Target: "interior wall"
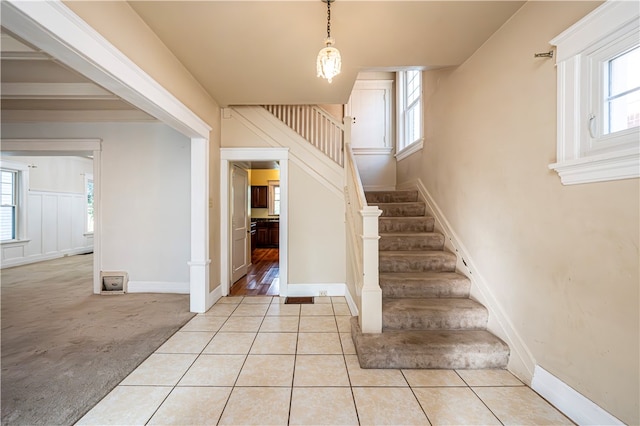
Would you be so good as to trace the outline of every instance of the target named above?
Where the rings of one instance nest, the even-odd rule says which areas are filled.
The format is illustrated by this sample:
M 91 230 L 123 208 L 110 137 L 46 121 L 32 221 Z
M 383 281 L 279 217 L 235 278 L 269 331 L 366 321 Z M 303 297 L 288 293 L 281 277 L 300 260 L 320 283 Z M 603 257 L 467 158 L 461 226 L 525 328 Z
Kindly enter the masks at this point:
M 640 424 L 639 358 L 639 179 L 563 186 L 558 175 L 547 167 L 556 160 L 556 70 L 553 60 L 532 57 L 534 53 L 549 50 L 549 41 L 598 6 L 599 2 L 573 2 L 528 2 L 468 60 L 456 69 L 424 72 L 426 145 L 423 150 L 398 163 L 398 182 L 422 181 L 468 252 L 476 268 L 537 364 L 627 424 Z
M 85 191 L 85 174 L 89 174 L 93 173 L 93 159 L 74 156 L 3 156 L 3 159 L 14 161 L 29 165 L 29 189 L 37 191 L 63 192 L 70 193 L 79 193 L 83 194 Z
M 102 138 L 101 169 L 101 257 L 99 261 L 103 271 L 125 271 L 129 273 L 130 287 L 140 284 L 150 291 L 166 291 L 179 288 L 188 290 L 190 250 L 190 209 L 184 207 L 190 205 L 190 139 L 161 123 L 42 123 L 38 124 L 2 124 L 2 136 L 9 138 Z

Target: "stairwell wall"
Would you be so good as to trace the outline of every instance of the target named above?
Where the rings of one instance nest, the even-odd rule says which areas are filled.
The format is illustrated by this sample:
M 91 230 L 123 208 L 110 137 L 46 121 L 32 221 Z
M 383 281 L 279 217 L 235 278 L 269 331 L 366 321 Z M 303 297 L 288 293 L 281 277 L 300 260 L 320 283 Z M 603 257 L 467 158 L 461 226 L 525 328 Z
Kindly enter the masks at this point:
M 558 175 L 547 167 L 556 157 L 556 71 L 553 60 L 534 58 L 533 53 L 548 50 L 550 40 L 598 6 L 601 2 L 528 2 L 467 61 L 455 69 L 424 72 L 425 110 L 425 145 L 422 151 L 398 162 L 398 184 L 421 181 L 466 250 L 479 274 L 532 357 L 532 362 L 548 371 L 613 415 L 628 424 L 640 424 L 639 342 L 639 179 L 568 186 L 563 186 Z

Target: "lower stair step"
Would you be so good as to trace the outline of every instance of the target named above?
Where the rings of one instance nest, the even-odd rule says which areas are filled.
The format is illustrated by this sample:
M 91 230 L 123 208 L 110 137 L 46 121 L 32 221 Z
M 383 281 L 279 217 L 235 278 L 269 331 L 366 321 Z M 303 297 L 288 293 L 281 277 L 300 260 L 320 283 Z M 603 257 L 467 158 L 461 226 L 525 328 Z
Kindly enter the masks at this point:
M 374 203 L 370 205 L 377 205 L 382 212 L 381 217 L 416 217 L 425 216 L 426 206 L 424 202 L 400 202 L 398 203 Z
M 379 247 L 379 251 L 409 250 L 442 250 L 444 246 L 444 241 L 445 239 L 443 234 L 434 232 L 426 232 L 424 233 L 380 233 Z
M 488 317 L 488 311 L 484 306 L 470 299 L 450 298 L 412 298 L 410 299 L 384 299 L 382 305 L 382 320 L 383 330 L 415 330 L 482 329 L 486 328 Z
M 465 298 L 469 296 L 471 282 L 467 277 L 455 272 L 432 272 L 410 273 L 379 273 L 379 283 L 382 290 L 383 298 L 432 298 L 436 297 L 461 298 Z
M 435 220 L 433 216 L 422 216 L 418 217 L 379 217 L 379 233 L 396 232 L 431 232 L 434 230 Z
M 379 251 L 379 272 L 454 272 L 457 259 L 453 253 L 442 251 Z
M 385 331 L 380 334 L 362 334 L 358 322 L 358 317 L 352 317 L 351 322 L 351 332 L 361 368 L 394 368 L 417 369 L 473 369 L 506 368 L 509 356 L 509 348 L 502 340 L 485 330 L 440 330 L 418 331 Z

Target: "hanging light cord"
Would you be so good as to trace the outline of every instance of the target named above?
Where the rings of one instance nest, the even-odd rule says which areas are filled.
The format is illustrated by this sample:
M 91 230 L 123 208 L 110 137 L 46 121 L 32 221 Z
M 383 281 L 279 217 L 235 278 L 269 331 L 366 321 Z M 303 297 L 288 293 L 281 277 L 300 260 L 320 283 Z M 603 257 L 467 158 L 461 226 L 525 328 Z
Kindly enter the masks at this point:
M 327 0 L 327 10 L 328 8 L 327 17 L 327 38 L 330 39 L 330 22 L 331 18 L 330 5 L 332 0 Z

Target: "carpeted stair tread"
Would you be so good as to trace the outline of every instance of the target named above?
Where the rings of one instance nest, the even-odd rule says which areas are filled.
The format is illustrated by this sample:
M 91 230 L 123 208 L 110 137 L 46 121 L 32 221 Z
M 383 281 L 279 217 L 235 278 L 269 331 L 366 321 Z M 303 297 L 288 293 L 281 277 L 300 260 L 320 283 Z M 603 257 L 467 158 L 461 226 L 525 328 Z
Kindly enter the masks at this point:
M 471 281 L 465 276 L 455 272 L 408 272 L 404 273 L 379 273 L 379 282 L 382 290 L 383 298 L 422 298 L 445 297 L 465 298 L 469 296 Z
M 414 250 L 441 250 L 444 246 L 444 235 L 436 232 L 410 233 L 380 233 L 379 248 L 380 251 Z
M 422 202 L 400 202 L 396 203 L 373 203 L 370 205 L 376 205 L 382 212 L 380 217 L 423 217 L 426 212 L 426 205 Z
M 365 193 L 365 198 L 369 204 L 383 203 L 404 202 L 414 202 L 418 200 L 418 191 L 414 190 L 404 190 L 402 191 L 369 191 Z
M 509 356 L 509 348 L 502 340 L 485 330 L 478 330 L 386 331 L 380 334 L 362 334 L 358 322 L 358 317 L 352 317 L 351 322 L 351 331 L 361 368 L 394 368 L 417 369 L 481 369 L 485 368 L 498 369 L 506 368 Z
M 446 329 L 485 329 L 488 318 L 487 309 L 482 305 L 468 298 L 407 298 L 405 299 L 384 299 L 382 303 L 382 314 L 383 330 L 423 330 Z
M 427 251 L 419 250 L 412 251 L 403 250 L 401 251 L 379 251 L 379 272 L 428 272 L 432 271 L 449 272 L 455 271 L 456 261 L 456 256 L 452 253 L 439 250 L 433 251 Z
M 434 231 L 435 219 L 430 216 L 406 217 L 398 216 L 400 217 L 379 217 L 379 233 L 400 232 L 430 232 Z

